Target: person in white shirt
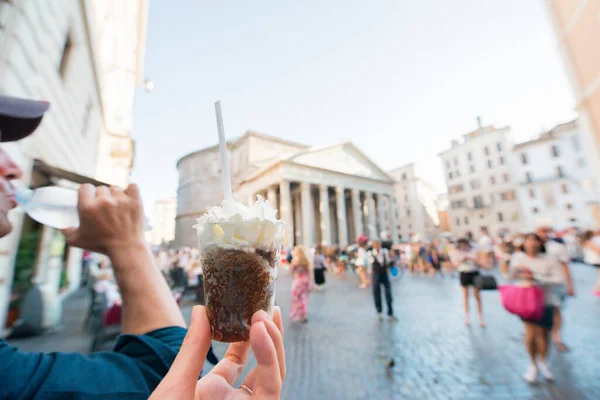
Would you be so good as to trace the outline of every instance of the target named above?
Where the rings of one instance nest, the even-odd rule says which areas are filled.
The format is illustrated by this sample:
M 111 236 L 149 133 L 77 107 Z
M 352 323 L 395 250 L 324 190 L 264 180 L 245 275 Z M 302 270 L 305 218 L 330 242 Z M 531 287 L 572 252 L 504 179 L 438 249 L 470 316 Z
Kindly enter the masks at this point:
M 469 287 L 471 286 L 473 290 L 473 294 L 476 300 L 480 324 L 481 328 L 486 326 L 483 316 L 481 297 L 478 289 L 475 285 L 475 279 L 479 274 L 479 267 L 477 263 L 477 256 L 473 251 L 468 239 L 458 239 L 457 248 L 450 256 L 453 265 L 459 272 L 460 282 L 463 294 L 463 302 L 465 314 L 465 322 L 467 326 L 470 325 L 469 310 Z
M 412 245 L 409 241 L 408 243 L 404 245 L 403 249 L 406 260 L 406 265 L 408 269 L 408 270 L 412 272 L 414 267 L 413 254 L 413 249 Z
M 480 265 L 488 269 L 494 267 L 494 241 L 489 235 L 487 227 L 481 227 L 481 235 L 477 243 L 478 259 Z
M 545 308 L 544 316 L 541 321 L 535 321 L 523 320 L 525 328 L 525 345 L 530 358 L 530 364 L 526 372 L 523 376 L 528 383 L 536 383 L 538 371 L 548 380 L 554 379 L 547 365 L 546 361 L 550 340 L 550 334 L 554 321 L 554 310 L 559 306 L 561 301 L 554 288 L 558 284 L 564 283 L 564 276 L 561 265 L 556 257 L 545 252 L 543 240 L 534 233 L 526 235 L 522 250 L 513 254 L 510 266 L 510 273 L 511 277 L 519 279 L 529 284 L 533 282 L 544 290 Z
M 561 329 L 564 325 L 560 307 L 567 296 L 573 296 L 575 292 L 569 266 L 570 258 L 568 251 L 565 245 L 550 237 L 553 233 L 551 228 L 547 226 L 540 226 L 536 231 L 536 233 L 544 243 L 546 253 L 556 259 L 560 264 L 564 278 L 560 283 L 553 287 L 561 301 L 554 310 L 554 318 L 552 332 L 552 339 L 558 350 L 562 352 L 568 351 L 568 347 L 561 341 Z
M 600 297 L 600 232 L 594 232 L 587 230 L 581 237 L 581 241 L 583 248 L 584 259 L 583 260 L 585 264 L 591 265 L 595 267 L 598 273 L 596 283 L 593 290 L 594 295 Z
M 368 258 L 369 266 L 372 272 L 373 294 L 376 308 L 379 320 L 382 320 L 381 285 L 384 287 L 388 314 L 390 321 L 395 321 L 396 319 L 393 312 L 392 301 L 392 293 L 388 273 L 388 269 L 393 260 L 391 258 L 388 250 L 382 247 L 381 242 L 377 241 L 372 241 L 373 248 L 368 253 Z
M 367 269 L 369 265 L 368 262 L 368 255 L 366 249 L 367 243 L 368 245 L 368 240 L 366 236 L 362 235 L 362 236 L 358 238 L 357 243 L 358 244 L 357 257 L 355 262 L 357 267 L 357 273 L 360 279 L 359 289 L 363 289 L 369 286 L 369 282 L 368 273 Z

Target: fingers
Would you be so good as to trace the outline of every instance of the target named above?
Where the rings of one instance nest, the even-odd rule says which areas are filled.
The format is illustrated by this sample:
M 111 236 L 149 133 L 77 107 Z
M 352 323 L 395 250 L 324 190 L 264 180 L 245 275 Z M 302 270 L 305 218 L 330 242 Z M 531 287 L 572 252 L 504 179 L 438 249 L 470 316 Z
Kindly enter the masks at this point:
M 116 197 L 121 195 L 124 193 L 122 189 L 120 187 L 116 186 L 110 186 L 109 190 L 111 195 Z
M 109 188 L 105 186 L 99 186 L 97 187 L 96 188 L 96 198 L 110 198 L 111 196 Z
M 284 329 L 282 319 L 280 306 L 275 306 L 274 308 L 273 317 L 273 321 L 279 330 L 283 338 L 284 333 Z
M 286 375 L 285 352 L 283 342 L 283 326 L 280 307 L 276 306 L 273 312 L 273 320 L 270 319 L 267 313 L 262 310 L 255 313 L 252 319 L 252 325 L 262 321 L 265 325 L 269 334 L 271 337 L 276 348 L 277 358 L 282 382 Z
M 126 188 L 125 192 L 127 195 L 138 201 L 141 201 L 141 197 L 139 189 L 137 185 L 135 184 L 131 184 Z
M 233 385 L 240 376 L 248 359 L 250 348 L 250 343 L 246 342 L 239 342 L 237 343 L 232 343 L 229 347 L 224 357 L 210 372 L 210 374 L 215 374 L 224 378 L 229 384 Z
M 261 321 L 252 325 L 250 336 L 251 345 L 258 364 L 256 368 L 254 386 L 251 387 L 255 394 L 263 396 L 279 396 L 282 385 L 282 379 L 277 354 L 276 346 L 274 343 L 274 338 L 270 336 L 269 332 L 266 325 L 266 321 Z
M 255 387 L 257 369 L 255 368 L 250 371 L 249 371 L 244 380 L 242 384 L 243 384 L 252 389 Z
M 266 328 L 275 345 L 280 372 L 281 380 L 283 381 L 285 377 L 286 373 L 285 357 L 285 353 L 283 341 L 283 329 L 282 325 L 281 328 L 275 323 L 269 319 L 265 319 L 264 322 Z M 281 315 L 279 309 L 279 320 L 281 323 Z M 275 317 L 277 310 L 273 312 Z
M 176 384 L 188 384 L 195 385 L 200 375 L 203 365 L 205 359 L 211 344 L 211 336 L 210 325 L 204 307 L 200 306 L 194 306 L 189 329 L 178 354 L 169 371 L 164 380 L 176 380 Z
M 80 210 L 85 209 L 86 206 L 88 206 L 95 196 L 96 190 L 94 186 L 90 184 L 84 184 L 79 188 L 78 197 L 78 206 Z

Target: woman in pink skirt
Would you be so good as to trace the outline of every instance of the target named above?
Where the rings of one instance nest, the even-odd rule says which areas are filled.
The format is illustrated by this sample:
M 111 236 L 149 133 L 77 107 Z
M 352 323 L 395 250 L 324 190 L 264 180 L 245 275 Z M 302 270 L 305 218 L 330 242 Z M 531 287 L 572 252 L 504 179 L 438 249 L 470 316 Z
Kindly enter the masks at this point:
M 309 320 L 307 319 L 308 299 L 311 287 L 311 266 L 309 262 L 304 249 L 300 246 L 296 246 L 292 253 L 293 258 L 291 263 L 290 270 L 293 275 L 293 280 L 291 290 L 292 300 L 289 315 L 292 322 L 298 322 L 305 323 Z

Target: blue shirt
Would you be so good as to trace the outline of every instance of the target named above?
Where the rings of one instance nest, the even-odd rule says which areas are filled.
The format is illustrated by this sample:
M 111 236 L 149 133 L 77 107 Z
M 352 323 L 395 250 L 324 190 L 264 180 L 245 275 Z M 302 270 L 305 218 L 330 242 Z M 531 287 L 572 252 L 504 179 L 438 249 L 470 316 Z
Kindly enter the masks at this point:
M 120 335 L 113 351 L 95 353 L 87 356 L 75 353 L 25 353 L 0 339 L 0 399 L 62 399 L 147 399 L 168 371 L 178 352 L 187 331 L 180 327 L 168 327 L 153 331 L 143 335 Z

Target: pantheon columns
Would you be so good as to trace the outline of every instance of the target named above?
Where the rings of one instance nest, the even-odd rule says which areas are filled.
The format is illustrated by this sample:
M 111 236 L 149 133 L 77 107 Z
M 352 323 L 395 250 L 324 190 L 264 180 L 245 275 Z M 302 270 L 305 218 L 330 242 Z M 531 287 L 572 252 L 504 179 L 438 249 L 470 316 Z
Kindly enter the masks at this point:
M 316 244 L 345 246 L 355 241 L 358 236 L 365 234 L 371 239 L 378 239 L 382 231 L 388 231 L 394 239 L 398 237 L 397 222 L 394 197 L 389 193 L 366 192 L 355 188 L 333 187 L 326 185 L 315 185 L 308 182 L 283 181 L 276 185 L 272 185 L 257 192 L 267 198 L 272 205 L 279 208 L 279 218 L 283 219 L 285 223 L 283 244 L 286 249 L 298 244 L 309 246 Z

